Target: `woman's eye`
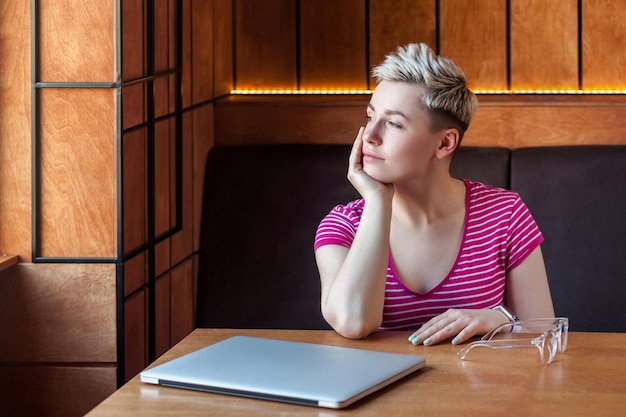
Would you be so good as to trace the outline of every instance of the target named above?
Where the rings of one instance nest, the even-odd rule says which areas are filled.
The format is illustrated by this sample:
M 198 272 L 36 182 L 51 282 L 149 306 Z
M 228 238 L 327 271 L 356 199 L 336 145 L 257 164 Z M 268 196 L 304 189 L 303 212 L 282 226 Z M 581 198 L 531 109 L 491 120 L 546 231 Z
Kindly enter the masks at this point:
M 367 115 L 366 114 L 365 119 L 369 122 L 373 120 L 373 116 Z
M 400 128 L 403 127 L 399 124 L 392 121 L 388 121 L 387 124 L 392 127 L 396 128 Z

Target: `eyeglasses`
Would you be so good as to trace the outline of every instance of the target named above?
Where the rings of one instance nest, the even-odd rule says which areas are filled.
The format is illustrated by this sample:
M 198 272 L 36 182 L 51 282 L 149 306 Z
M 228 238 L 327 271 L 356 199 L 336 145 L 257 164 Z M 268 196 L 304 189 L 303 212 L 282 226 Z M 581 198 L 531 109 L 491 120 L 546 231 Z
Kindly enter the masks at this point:
M 569 323 L 569 319 L 566 317 L 557 317 L 555 318 L 538 318 L 521 320 L 514 322 L 505 323 L 493 329 L 482 337 L 481 340 L 491 340 L 499 333 L 507 332 L 510 333 L 542 333 L 546 331 L 554 329 L 558 335 L 558 350 L 561 352 L 565 352 L 567 347 Z
M 541 362 L 545 364 L 549 364 L 553 361 L 557 351 L 565 352 L 567 345 L 567 340 L 569 324 L 568 318 L 564 317 L 556 318 L 544 318 L 523 320 L 510 323 L 506 323 L 495 328 L 488 333 L 480 340 L 472 342 L 465 346 L 457 355 L 461 360 L 465 359 L 470 350 L 478 346 L 496 349 L 524 347 L 536 347 L 539 351 Z M 506 332 L 508 331 L 507 337 L 503 339 L 494 339 L 495 336 Z M 533 334 L 539 334 L 539 336 L 532 338 L 528 337 Z

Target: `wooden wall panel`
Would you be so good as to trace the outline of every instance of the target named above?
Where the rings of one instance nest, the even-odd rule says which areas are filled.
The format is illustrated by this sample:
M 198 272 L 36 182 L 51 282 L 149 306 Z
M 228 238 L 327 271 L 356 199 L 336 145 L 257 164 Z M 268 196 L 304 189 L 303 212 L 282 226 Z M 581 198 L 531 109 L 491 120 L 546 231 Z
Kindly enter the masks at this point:
M 42 367 L 22 366 L 17 365 L 13 366 L 0 367 L 0 416 L 21 417 L 43 416 L 50 417 L 79 417 L 84 415 L 116 390 L 115 378 L 116 368 L 112 366 L 101 367 L 97 366 L 69 367 L 57 366 Z
M 300 89 L 332 88 L 349 89 L 367 89 L 369 75 L 367 56 L 365 2 L 361 0 L 344 0 L 340 2 L 333 0 L 300 0 Z
M 147 283 L 147 267 L 146 260 L 147 254 L 143 252 L 125 262 L 124 263 L 124 297 L 128 296 L 132 293 L 138 290 Z
M 146 309 L 147 303 L 147 296 L 145 290 L 141 290 L 129 297 L 124 302 L 124 381 L 127 381 L 144 369 L 147 364 L 147 329 L 146 325 L 147 319 Z
M 176 58 L 176 0 L 162 0 L 154 2 L 155 36 L 154 35 L 155 58 L 154 69 L 156 73 L 162 72 L 176 67 L 175 56 Z
M 0 220 L 0 252 L 20 255 L 21 262 L 30 262 L 32 250 L 31 219 L 31 74 L 30 33 L 30 2 L 0 1 Z
M 557 103 L 543 103 L 538 99 L 534 102 L 503 105 L 499 102 L 488 102 L 482 101 L 462 144 L 469 146 L 500 146 L 511 148 L 534 146 L 594 144 L 626 144 L 626 104 L 592 102 L 567 104 Z M 352 101 L 336 99 L 333 103 L 323 101 L 323 97 L 301 98 L 268 98 L 246 99 L 241 97 L 217 103 L 215 113 L 216 145 L 225 145 L 287 143 L 328 143 L 349 144 L 353 142 L 358 128 L 363 122 L 363 116 L 369 96 L 356 96 Z M 241 120 L 241 123 L 233 124 L 228 120 Z M 273 123 L 266 123 L 270 117 Z
M 175 111 L 175 76 L 163 76 L 156 76 L 153 83 L 154 103 L 154 114 L 157 119 L 168 115 Z
M 115 35 L 115 2 L 111 1 L 85 2 L 77 2 L 70 0 L 39 0 L 39 66 L 40 72 L 38 81 L 97 82 L 114 82 L 116 78 L 114 61 Z
M 583 20 L 582 25 L 583 29 L 582 50 L 583 48 L 582 77 L 583 87 L 589 89 L 626 89 L 626 55 L 623 50 L 624 40 L 626 36 L 626 2 L 619 0 L 582 0 Z
M 156 357 L 160 356 L 168 350 L 172 346 L 170 337 L 171 327 L 170 319 L 171 313 L 171 274 L 167 273 L 157 278 L 155 285 L 155 324 L 156 322 L 155 331 L 155 353 Z
M 183 176 L 182 190 L 183 196 L 182 205 L 182 230 L 177 233 L 170 238 L 171 242 L 170 264 L 174 265 L 191 255 L 194 251 L 194 184 L 201 181 L 195 180 L 194 155 L 194 146 L 193 127 L 191 121 L 191 113 L 187 112 L 183 117 L 183 130 L 189 133 L 183 136 L 182 164 Z M 205 155 L 205 152 L 200 152 L 198 156 Z
M 191 0 L 182 0 L 182 55 L 182 68 L 181 72 L 182 80 L 182 89 L 181 93 L 182 97 L 182 104 L 183 108 L 187 108 L 192 105 L 192 21 Z
M 296 1 L 292 0 L 265 0 L 261 2 L 254 0 L 235 0 L 235 68 L 236 74 L 235 83 L 237 89 L 251 89 L 260 88 L 293 89 L 297 87 Z
M 39 144 L 40 190 L 39 201 L 40 219 L 39 252 L 42 256 L 59 257 L 115 257 L 117 248 L 116 219 L 117 184 L 115 115 L 116 111 L 116 91 L 109 89 L 68 89 L 48 88 L 39 90 L 40 113 L 39 117 L 40 125 Z
M 129 80 L 139 78 L 145 74 L 146 68 L 146 50 L 144 33 L 145 23 L 145 5 L 143 0 L 121 0 L 122 12 L 122 35 L 123 39 L 122 46 L 122 75 L 124 80 Z
M 212 10 L 213 0 L 192 0 L 191 6 L 192 8 L 191 20 L 192 42 L 191 41 L 192 88 L 191 92 L 193 105 L 209 100 L 213 98 L 213 70 L 212 59 L 213 59 Z
M 245 98 L 231 100 L 217 103 L 215 110 L 215 145 L 273 143 L 350 143 L 355 140 L 358 128 L 365 123 L 366 107 L 369 98 L 365 96 L 358 96 L 353 99 L 345 97 L 332 103 L 323 102 L 323 97 L 318 97 L 319 102 L 295 98 L 267 98 L 266 100 L 246 102 Z M 239 123 L 231 123 L 236 119 Z
M 214 5 L 213 12 L 213 52 L 213 78 L 214 96 L 219 97 L 229 94 L 234 87 L 234 73 L 233 60 L 234 52 L 233 48 L 234 44 L 232 35 L 233 31 L 232 0 L 213 0 Z
M 0 306 L 0 328 L 2 332 L 2 342 L 0 346 L 0 363 L 13 363 L 17 362 L 40 363 L 64 362 L 85 363 L 105 362 L 112 365 L 116 360 L 116 329 L 115 324 L 116 308 L 115 290 L 116 286 L 115 265 L 111 264 L 29 264 L 21 263 L 3 272 L 0 281 L 0 292 L 2 299 Z
M 547 2 L 543 0 L 511 0 L 510 20 L 511 89 L 544 89 L 548 87 L 556 89 L 578 89 L 578 0 L 566 0 Z
M 139 125 L 143 123 L 147 120 L 147 106 L 146 83 L 141 83 L 128 86 L 122 87 L 122 104 L 123 108 L 122 121 L 122 125 L 123 129 L 128 129 Z
M 389 7 L 389 0 L 371 0 L 369 4 L 369 29 L 370 33 L 369 42 L 370 66 L 376 65 L 384 60 L 385 55 L 393 51 L 399 46 L 414 43 L 424 42 L 429 45 L 432 49 L 436 50 L 436 0 L 399 0 L 393 2 L 393 7 Z M 370 82 L 370 88 L 374 88 L 374 83 Z
M 440 0 L 440 54 L 451 59 L 462 68 L 465 73 L 470 88 L 491 89 L 504 89 L 508 87 L 507 70 L 507 50 L 506 33 L 507 29 L 506 0 L 478 0 L 474 1 L 458 0 Z
M 530 146 L 591 145 L 600 144 L 626 144 L 626 126 L 623 121 L 626 120 L 626 106 L 584 105 L 566 106 L 539 104 L 520 106 L 494 106 L 488 105 L 480 107 L 464 139 L 464 144 L 468 146 L 501 146 L 509 148 L 516 148 Z
M 195 297 L 194 284 L 194 264 L 193 259 L 188 259 L 179 265 L 171 271 L 171 307 L 170 330 L 170 340 L 171 346 L 177 343 L 190 333 L 195 328 L 194 315 L 194 301 Z
M 194 252 L 199 250 L 199 245 L 201 226 L 201 219 L 203 200 L 203 192 L 206 160 L 209 150 L 215 145 L 216 139 L 214 128 L 216 117 L 214 116 L 215 112 L 215 105 L 212 103 L 199 108 L 193 109 L 192 117 L 193 125 L 193 176 L 194 180 L 193 189 L 193 246 Z
M 172 172 L 175 168 L 172 164 L 171 146 L 170 127 L 170 121 L 173 125 L 174 121 L 169 119 L 165 119 L 155 123 L 155 175 L 154 179 L 155 195 L 155 232 L 156 236 L 162 235 L 169 231 L 172 225 L 171 222 L 170 210 L 176 210 L 171 204 L 171 195 L 175 195 L 175 187 L 172 183 Z
M 124 236 L 124 252 L 127 253 L 143 245 L 147 239 L 147 169 L 146 154 L 147 150 L 146 137 L 146 131 L 142 129 L 125 133 L 123 137 L 123 156 L 124 184 L 123 188 Z

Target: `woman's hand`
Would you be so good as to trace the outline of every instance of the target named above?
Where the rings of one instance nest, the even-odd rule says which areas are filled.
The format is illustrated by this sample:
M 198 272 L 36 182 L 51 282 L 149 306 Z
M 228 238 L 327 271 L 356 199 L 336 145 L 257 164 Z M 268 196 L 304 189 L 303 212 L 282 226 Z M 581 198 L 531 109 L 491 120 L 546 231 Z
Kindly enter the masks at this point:
M 368 197 L 376 195 L 381 196 L 386 196 L 390 198 L 393 196 L 393 185 L 379 182 L 364 171 L 363 164 L 363 143 L 364 127 L 360 127 L 356 139 L 353 145 L 349 159 L 348 173 L 347 177 L 350 182 L 363 198 L 367 201 Z
M 444 313 L 435 317 L 426 323 L 409 337 L 409 341 L 415 345 L 422 343 L 427 346 L 433 345 L 443 341 L 451 340 L 452 344 L 459 344 L 464 342 L 473 336 L 485 334 L 497 326 L 508 322 L 507 318 L 501 313 L 497 311 L 488 309 L 449 309 Z

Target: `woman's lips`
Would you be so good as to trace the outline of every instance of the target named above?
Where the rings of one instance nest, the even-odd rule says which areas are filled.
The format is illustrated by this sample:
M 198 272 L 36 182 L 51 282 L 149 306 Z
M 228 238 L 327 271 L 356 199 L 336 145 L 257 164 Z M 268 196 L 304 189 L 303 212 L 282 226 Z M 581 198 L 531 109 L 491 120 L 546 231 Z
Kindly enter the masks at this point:
M 369 153 L 365 153 L 363 156 L 363 161 L 366 162 L 379 162 L 384 160 L 376 155 Z

